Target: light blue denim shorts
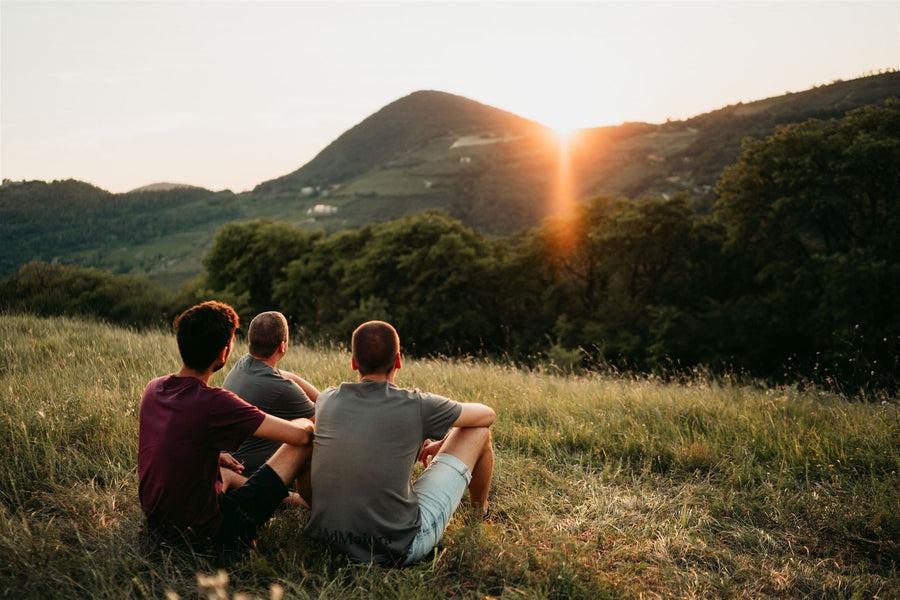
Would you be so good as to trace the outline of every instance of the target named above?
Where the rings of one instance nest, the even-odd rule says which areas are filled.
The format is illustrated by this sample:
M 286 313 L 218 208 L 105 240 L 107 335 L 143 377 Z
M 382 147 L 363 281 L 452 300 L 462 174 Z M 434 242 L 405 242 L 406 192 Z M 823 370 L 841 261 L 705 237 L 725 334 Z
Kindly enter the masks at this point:
M 465 463 L 456 457 L 446 453 L 437 454 L 428 467 L 413 485 L 413 489 L 418 498 L 421 524 L 419 530 L 410 547 L 403 565 L 410 565 L 420 560 L 432 551 L 437 544 L 471 480 L 471 474 Z

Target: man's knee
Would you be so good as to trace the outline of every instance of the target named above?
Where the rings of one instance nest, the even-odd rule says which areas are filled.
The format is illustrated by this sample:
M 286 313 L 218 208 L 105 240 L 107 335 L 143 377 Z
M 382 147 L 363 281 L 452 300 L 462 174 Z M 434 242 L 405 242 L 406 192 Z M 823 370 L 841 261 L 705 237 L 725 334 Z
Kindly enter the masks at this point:
M 468 438 L 466 442 L 474 447 L 484 449 L 490 448 L 492 443 L 491 432 L 489 427 L 475 427 L 471 428 L 465 428 L 461 430 L 465 433 Z
M 489 427 L 473 427 L 469 428 L 458 428 L 453 430 L 440 451 L 449 453 L 464 462 L 471 471 L 482 455 L 487 451 L 492 451 L 491 433 Z
M 290 486 L 309 462 L 311 455 L 311 446 L 295 446 L 288 444 L 283 444 L 270 458 L 267 463 L 279 476 L 286 485 Z

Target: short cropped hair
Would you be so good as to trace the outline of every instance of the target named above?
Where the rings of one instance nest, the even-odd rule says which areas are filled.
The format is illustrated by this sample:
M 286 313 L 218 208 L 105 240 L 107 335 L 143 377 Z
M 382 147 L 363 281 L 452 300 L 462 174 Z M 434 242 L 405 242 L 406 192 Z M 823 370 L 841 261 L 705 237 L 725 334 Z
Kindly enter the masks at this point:
M 202 371 L 210 367 L 221 352 L 231 341 L 239 324 L 239 316 L 229 305 L 214 301 L 207 301 L 188 309 L 175 318 L 174 325 L 179 351 L 185 366 L 195 370 Z
M 388 374 L 393 368 L 400 349 L 399 337 L 394 327 L 384 321 L 369 321 L 361 325 L 353 332 L 351 344 L 351 351 L 357 367 L 361 375 L 378 374 Z
M 288 341 L 288 327 L 286 318 L 282 313 L 275 311 L 269 311 L 258 314 L 251 322 L 248 330 L 249 352 L 252 356 L 262 358 L 269 358 L 279 347 L 282 342 Z

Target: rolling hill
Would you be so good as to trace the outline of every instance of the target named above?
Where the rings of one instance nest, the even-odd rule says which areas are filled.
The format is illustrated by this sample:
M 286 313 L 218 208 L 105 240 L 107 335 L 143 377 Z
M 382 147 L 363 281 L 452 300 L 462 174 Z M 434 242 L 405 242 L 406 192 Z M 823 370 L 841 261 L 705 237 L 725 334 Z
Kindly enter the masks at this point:
M 633 198 L 687 192 L 701 207 L 714 201 L 714 185 L 724 167 L 738 160 L 743 138 L 771 135 L 777 125 L 807 120 L 839 118 L 849 110 L 900 95 L 900 73 L 887 73 L 748 103 L 737 104 L 686 120 L 660 124 L 634 123 L 579 131 L 570 139 L 563 159 L 559 140 L 543 126 L 457 96 L 436 92 L 417 92 L 387 106 L 341 136 L 306 165 L 288 175 L 259 185 L 252 194 L 267 203 L 297 202 L 331 207 L 316 216 L 318 225 L 330 231 L 433 207 L 443 208 L 468 225 L 491 233 L 506 234 L 535 225 L 555 211 L 561 173 L 568 173 L 569 197 L 580 200 L 601 194 Z
M 578 201 L 600 194 L 633 198 L 686 192 L 701 208 L 714 200 L 714 186 L 723 168 L 739 158 L 741 139 L 770 135 L 778 125 L 816 119 L 838 118 L 851 109 L 900 95 L 900 72 L 888 72 L 724 108 L 686 120 L 660 124 L 636 123 L 578 131 L 565 146 L 544 126 L 499 109 L 442 91 L 420 91 L 393 102 L 341 135 L 310 162 L 291 173 L 259 184 L 252 192 L 238 194 L 165 184 L 116 195 L 79 181 L 5 182 L 0 189 L 0 278 L 31 260 L 80 264 L 120 273 L 144 274 L 172 288 L 203 270 L 200 261 L 218 228 L 229 221 L 269 218 L 329 232 L 392 219 L 429 208 L 442 208 L 467 225 L 500 236 L 536 225 L 559 209 L 560 185 L 565 181 L 568 200 Z

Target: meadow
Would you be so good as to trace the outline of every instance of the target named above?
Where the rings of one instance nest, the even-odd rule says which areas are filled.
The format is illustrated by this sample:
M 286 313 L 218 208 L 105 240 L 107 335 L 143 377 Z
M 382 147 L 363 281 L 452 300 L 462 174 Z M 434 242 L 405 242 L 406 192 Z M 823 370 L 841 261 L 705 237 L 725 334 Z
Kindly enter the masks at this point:
M 495 407 L 496 463 L 492 494 L 495 518 L 487 523 L 458 510 L 433 558 L 406 570 L 353 565 L 299 534 L 308 512 L 298 506 L 280 510 L 245 556 L 227 565 L 151 543 L 137 532 L 143 518 L 137 498 L 136 459 L 139 399 L 150 378 L 175 371 L 180 363 L 174 339 L 168 332 L 140 332 L 85 320 L 0 314 L 0 596 L 14 598 L 536 598 L 900 598 L 900 417 L 897 397 L 862 403 L 823 392 L 698 375 L 667 382 L 652 377 L 576 376 L 475 361 L 409 360 L 399 374 L 397 383 Z M 346 349 L 312 348 L 295 343 L 281 365 L 322 387 L 353 377 Z M 217 585 L 198 586 L 198 576 L 224 575 Z M 247 349 L 238 343 L 230 363 Z M 211 383 L 220 385 L 225 371 L 216 374 Z

